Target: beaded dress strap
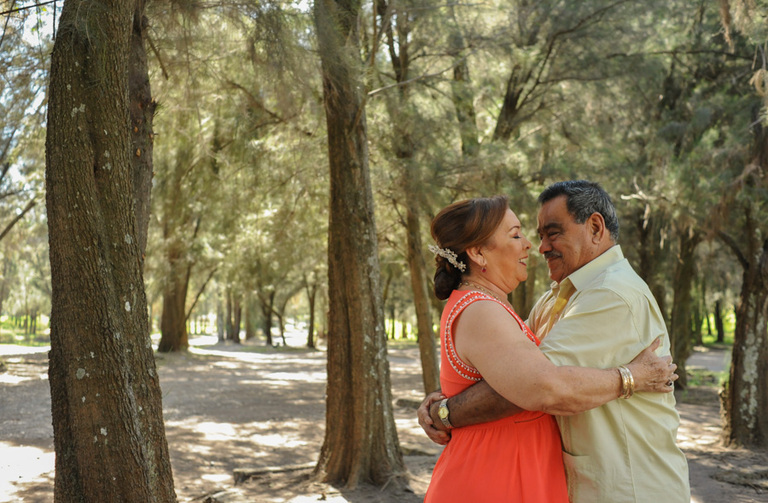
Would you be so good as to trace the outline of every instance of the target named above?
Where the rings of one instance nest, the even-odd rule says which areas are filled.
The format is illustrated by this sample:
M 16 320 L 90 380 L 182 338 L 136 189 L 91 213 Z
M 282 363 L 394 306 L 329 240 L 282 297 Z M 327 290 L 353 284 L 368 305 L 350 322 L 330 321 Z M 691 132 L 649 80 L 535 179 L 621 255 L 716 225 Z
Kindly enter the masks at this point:
M 507 311 L 517 322 L 525 335 L 538 346 L 540 342 L 536 336 L 527 326 L 514 310 L 498 299 L 488 294 L 476 291 L 467 291 L 454 305 L 450 312 L 446 321 L 444 334 L 443 334 L 446 347 L 446 356 L 451 366 L 457 374 L 466 379 L 473 381 L 478 381 L 482 380 L 482 376 L 477 369 L 463 362 L 457 353 L 455 347 L 452 329 L 453 323 L 465 308 L 474 302 L 480 300 L 488 300 L 493 301 L 504 307 Z

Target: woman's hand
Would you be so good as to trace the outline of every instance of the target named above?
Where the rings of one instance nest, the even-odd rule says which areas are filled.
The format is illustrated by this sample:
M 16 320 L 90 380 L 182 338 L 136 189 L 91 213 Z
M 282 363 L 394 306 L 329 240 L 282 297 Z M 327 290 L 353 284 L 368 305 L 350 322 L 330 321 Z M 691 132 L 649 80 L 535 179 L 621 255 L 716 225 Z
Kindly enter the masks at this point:
M 655 354 L 655 350 L 659 347 L 662 338 L 658 337 L 653 343 L 634 358 L 627 366 L 631 372 L 635 382 L 635 392 L 661 392 L 666 393 L 674 391 L 674 383 L 679 377 L 675 372 L 677 365 L 672 362 L 672 356 L 667 356 L 661 357 Z

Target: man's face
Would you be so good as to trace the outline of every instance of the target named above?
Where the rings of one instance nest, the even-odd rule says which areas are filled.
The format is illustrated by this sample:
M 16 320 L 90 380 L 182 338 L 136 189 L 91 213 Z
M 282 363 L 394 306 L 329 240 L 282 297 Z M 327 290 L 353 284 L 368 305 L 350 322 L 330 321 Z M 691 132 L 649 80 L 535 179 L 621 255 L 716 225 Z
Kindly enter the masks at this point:
M 546 259 L 550 274 L 550 278 L 558 283 L 594 258 L 594 248 L 588 222 L 577 224 L 567 209 L 565 195 L 555 198 L 543 204 L 538 214 L 538 234 L 541 241 L 539 251 Z

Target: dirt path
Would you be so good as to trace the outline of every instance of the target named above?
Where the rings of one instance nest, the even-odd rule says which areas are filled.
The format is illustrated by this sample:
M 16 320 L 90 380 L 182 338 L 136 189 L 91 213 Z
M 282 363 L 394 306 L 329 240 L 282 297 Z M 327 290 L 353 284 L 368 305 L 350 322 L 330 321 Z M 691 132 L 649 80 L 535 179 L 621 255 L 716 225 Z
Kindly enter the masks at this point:
M 196 347 L 190 354 L 157 356 L 162 385 L 167 436 L 171 453 L 177 494 L 180 502 L 203 501 L 212 494 L 220 502 L 306 502 L 311 501 L 405 503 L 421 501 L 440 448 L 427 440 L 416 423 L 413 405 L 422 399 L 418 354 L 415 348 L 389 350 L 398 434 L 410 473 L 411 491 L 395 493 L 367 487 L 351 492 L 311 482 L 308 477 L 322 444 L 324 427 L 325 353 L 294 348 L 267 350 L 261 348 L 212 345 Z M 52 502 L 53 449 L 46 353 L 5 355 L 8 370 L 0 375 L 0 502 Z M 719 411 L 715 390 L 700 388 L 678 397 L 682 421 L 679 438 L 690 464 L 694 503 L 737 503 L 768 502 L 768 453 L 719 448 Z M 265 472 L 250 481 L 234 486 L 233 471 L 243 468 Z M 292 469 L 271 472 L 275 467 Z

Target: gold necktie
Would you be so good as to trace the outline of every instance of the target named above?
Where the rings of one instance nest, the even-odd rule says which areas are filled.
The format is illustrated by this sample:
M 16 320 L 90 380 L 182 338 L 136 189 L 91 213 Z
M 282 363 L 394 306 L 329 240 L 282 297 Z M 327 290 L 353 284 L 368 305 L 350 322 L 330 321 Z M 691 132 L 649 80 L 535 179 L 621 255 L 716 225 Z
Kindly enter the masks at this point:
M 570 279 L 567 278 L 561 282 L 559 286 L 559 291 L 550 315 L 550 327 L 558 318 L 561 312 L 562 312 L 570 297 L 576 290 Z

